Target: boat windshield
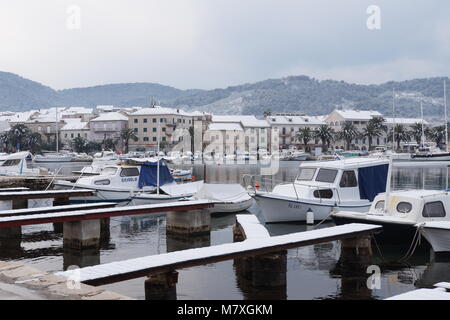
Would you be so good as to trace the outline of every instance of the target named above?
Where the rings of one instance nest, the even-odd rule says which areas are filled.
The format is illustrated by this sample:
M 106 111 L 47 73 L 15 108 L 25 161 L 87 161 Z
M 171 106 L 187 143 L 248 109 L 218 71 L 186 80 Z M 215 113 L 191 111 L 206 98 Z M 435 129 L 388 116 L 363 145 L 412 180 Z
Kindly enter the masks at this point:
M 318 173 L 316 179 L 317 182 L 321 182 L 332 183 L 334 182 L 338 172 L 338 170 L 331 169 L 327 169 L 321 168 Z
M 10 166 L 14 166 L 19 165 L 21 160 L 19 159 L 12 159 L 10 160 L 6 160 L 2 165 L 3 167 Z
M 104 168 L 101 172 L 102 175 L 114 175 L 116 174 L 118 169 L 115 167 L 108 167 Z
M 314 168 L 301 168 L 297 177 L 297 180 L 302 181 L 311 181 L 313 178 L 316 171 L 316 169 Z

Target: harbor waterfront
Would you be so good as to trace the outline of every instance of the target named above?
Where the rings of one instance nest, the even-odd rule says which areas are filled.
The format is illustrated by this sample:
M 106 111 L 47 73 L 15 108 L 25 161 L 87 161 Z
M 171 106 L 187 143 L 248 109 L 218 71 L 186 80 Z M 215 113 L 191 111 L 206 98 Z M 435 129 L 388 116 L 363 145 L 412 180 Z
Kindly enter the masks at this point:
M 284 270 L 282 264 L 275 269 L 287 278 L 284 284 L 268 287 L 254 281 L 249 281 L 237 259 L 179 270 L 175 294 L 177 299 L 375 299 L 387 298 L 419 288 L 431 288 L 438 282 L 450 281 L 450 260 L 434 259 L 428 247 L 420 246 L 408 260 L 400 262 L 407 252 L 409 247 L 389 245 L 380 245 L 379 250 L 373 248 L 373 265 L 380 267 L 380 288 L 369 289 L 366 284 L 371 272 L 361 272 L 355 265 L 350 268 L 343 263 L 341 245 L 339 240 L 295 249 L 287 250 Z M 235 214 L 216 214 L 211 217 L 211 233 L 202 235 L 185 237 L 166 233 L 166 218 L 164 214 L 153 216 L 147 215 L 116 217 L 110 218 L 109 239 L 102 242 L 100 251 L 92 250 L 74 251 L 63 247 L 62 234 L 55 233 L 51 224 L 22 226 L 22 241 L 19 247 L 1 250 L 0 260 L 24 264 L 49 273 L 61 272 L 71 266 L 83 267 L 189 249 L 230 243 L 234 241 Z M 426 189 L 443 190 L 447 188 L 448 168 L 446 163 L 423 164 L 415 163 L 395 163 L 392 174 L 393 189 Z M 255 164 L 216 164 L 194 164 L 193 175 L 197 181 L 203 180 L 207 183 L 243 183 L 243 175 L 260 175 L 262 166 Z M 135 299 L 151 298 L 147 276 L 98 287 Z M 297 174 L 300 161 L 279 162 L 279 171 L 272 177 L 274 185 L 277 181 L 293 181 Z M 267 224 L 266 228 L 272 236 L 312 230 L 315 227 L 302 224 Z M 60 173 L 67 174 L 82 168 L 85 164 L 75 163 Z M 52 163 L 40 164 L 52 170 L 65 164 Z M 261 218 L 258 206 L 254 205 L 248 211 Z M 326 228 L 334 226 L 333 222 L 325 222 L 318 228 Z M 185 169 L 191 167 L 187 164 L 176 168 Z

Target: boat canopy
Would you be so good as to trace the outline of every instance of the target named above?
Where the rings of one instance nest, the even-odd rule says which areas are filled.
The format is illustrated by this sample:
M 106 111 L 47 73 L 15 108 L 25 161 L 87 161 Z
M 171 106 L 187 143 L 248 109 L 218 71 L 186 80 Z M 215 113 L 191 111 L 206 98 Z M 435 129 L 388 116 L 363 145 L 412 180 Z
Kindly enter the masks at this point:
M 239 184 L 204 184 L 203 186 L 196 195 L 200 199 L 206 199 L 215 201 L 228 202 L 241 201 L 245 200 L 250 199 L 250 197 L 245 189 Z
M 138 184 L 139 188 L 142 188 L 146 186 L 152 186 L 157 187 L 157 180 L 158 175 L 157 172 L 158 162 L 147 162 L 141 164 L 141 167 Z M 166 163 L 161 161 L 159 167 L 159 182 L 160 186 L 170 183 L 174 182 L 173 178 Z
M 360 168 L 358 168 L 358 177 L 360 197 L 362 199 L 366 199 L 372 202 L 377 195 L 386 191 L 386 187 L 389 165 L 385 164 L 386 165 L 382 165 Z
M 198 181 L 194 182 L 180 184 L 174 183 L 167 184 L 161 187 L 160 189 L 165 193 L 171 196 L 181 196 L 189 194 L 194 194 L 198 192 L 203 186 L 204 182 L 202 181 Z

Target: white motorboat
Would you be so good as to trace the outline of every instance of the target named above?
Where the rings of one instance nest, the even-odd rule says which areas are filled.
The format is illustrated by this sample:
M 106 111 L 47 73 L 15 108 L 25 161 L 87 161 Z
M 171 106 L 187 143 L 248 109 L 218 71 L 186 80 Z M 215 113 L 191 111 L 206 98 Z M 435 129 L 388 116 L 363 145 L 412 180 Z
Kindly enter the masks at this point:
M 308 154 L 306 152 L 302 151 L 293 151 L 290 153 L 290 157 L 289 160 L 292 161 L 303 161 L 307 160 L 308 156 Z
M 430 243 L 432 247 L 434 252 L 438 253 L 445 252 L 450 252 L 450 221 L 434 221 L 430 222 L 425 222 L 417 225 L 420 229 L 422 236 Z
M 445 152 L 438 148 L 434 145 L 422 145 L 417 149 L 415 153 L 411 155 L 411 160 L 416 161 L 450 161 L 450 152 Z
M 149 193 L 144 189 L 143 191 L 133 195 L 130 204 L 133 205 L 138 205 L 153 204 L 170 202 L 187 200 L 191 200 L 197 192 L 201 189 L 203 185 L 203 181 L 194 182 L 178 184 L 169 183 L 160 187 L 160 192 L 154 192 Z
M 332 214 L 332 219 L 339 225 L 350 223 L 361 223 L 374 224 L 383 226 L 383 232 L 376 235 L 377 240 L 393 244 L 400 243 L 411 243 L 418 232 L 418 228 L 421 224 L 436 223 L 446 221 L 450 221 L 450 206 L 450 196 L 448 192 L 436 190 L 405 190 L 399 191 L 389 192 L 387 207 L 385 205 L 386 193 L 382 193 L 377 196 L 373 202 L 371 208 L 365 213 L 346 211 L 337 212 Z
M 144 191 L 147 192 L 152 192 L 156 190 L 158 184 L 160 186 L 171 183 L 175 183 L 165 162 L 160 162 L 158 170 L 158 161 L 152 162 L 147 161 L 137 165 L 120 165 L 108 166 L 101 170 L 99 175 L 85 177 L 81 177 L 74 183 L 66 181 L 56 181 L 54 184 L 56 189 L 88 189 L 96 191 L 96 195 L 92 197 L 71 198 L 71 202 L 76 203 L 83 203 L 103 201 L 122 202 L 130 201 L 132 196 L 136 193 Z M 159 169 L 159 182 L 157 173 Z
M 69 154 L 55 153 L 46 153 L 42 155 L 36 155 L 33 160 L 33 161 L 38 163 L 63 162 L 70 162 L 73 160 L 73 156 Z
M 368 210 L 373 200 L 378 193 L 385 191 L 389 165 L 389 159 L 359 158 L 350 158 L 345 160 L 303 163 L 299 166 L 299 172 L 294 182 L 277 184 L 272 191 L 261 191 L 249 185 L 249 189 L 258 204 L 267 223 L 302 221 L 306 221 L 308 213 L 312 213 L 314 220 L 320 221 L 329 218 L 331 211 L 348 210 L 363 212 Z
M 39 168 L 29 168 L 26 159 L 30 156 L 30 152 L 17 152 L 19 153 L 14 153 L 6 156 L 2 156 L 0 162 L 1 162 L 0 167 L 0 176 L 16 176 L 31 175 L 35 175 L 48 174 L 48 170 Z
M 214 202 L 214 207 L 208 210 L 212 213 L 234 213 L 244 211 L 250 208 L 254 202 L 253 198 L 249 196 L 246 190 L 239 184 L 204 184 L 202 188 L 196 193 L 195 198 L 198 199 L 206 199 Z
M 81 170 L 77 171 L 71 171 L 75 174 L 79 174 L 83 176 L 92 175 L 99 175 L 101 171 L 105 168 L 109 166 L 113 166 L 120 163 L 121 159 L 115 152 L 111 151 L 104 151 L 94 154 L 91 164 L 82 168 Z
M 175 181 L 179 182 L 184 181 L 191 181 L 192 179 L 192 169 L 170 169 L 170 171 Z

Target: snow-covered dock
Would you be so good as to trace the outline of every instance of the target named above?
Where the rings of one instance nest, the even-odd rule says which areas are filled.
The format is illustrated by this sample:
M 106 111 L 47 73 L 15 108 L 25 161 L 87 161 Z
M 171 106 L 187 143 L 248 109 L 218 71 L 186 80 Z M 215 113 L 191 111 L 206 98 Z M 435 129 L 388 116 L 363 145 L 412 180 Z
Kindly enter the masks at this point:
M 105 208 L 115 207 L 118 203 L 110 202 L 101 202 L 97 203 L 82 204 L 70 205 L 54 206 L 44 207 L 30 208 L 20 209 L 4 210 L 0 211 L 0 217 L 16 216 L 33 215 L 38 214 L 57 213 L 70 211 L 74 211 Z
M 56 275 L 78 280 L 85 284 L 100 285 L 151 275 L 171 272 L 175 270 L 249 256 L 268 254 L 298 247 L 311 245 L 338 240 L 364 237 L 381 230 L 382 226 L 362 224 L 352 224 L 272 237 L 267 237 L 259 227 L 249 226 L 245 218 L 240 218 L 240 222 L 249 233 L 249 238 L 244 241 L 213 246 L 173 252 L 98 265 L 79 269 L 56 273 Z M 250 221 L 251 225 L 257 221 Z
M 155 204 L 134 206 L 118 207 L 98 209 L 88 210 L 77 210 L 65 212 L 57 212 L 35 215 L 23 215 L 0 218 L 0 227 L 11 227 L 27 225 L 51 223 L 80 221 L 87 220 L 91 220 L 121 216 L 136 215 L 156 213 L 171 211 L 186 211 L 204 209 L 213 207 L 213 202 L 202 200 L 196 200 L 194 201 L 182 201 L 170 203 Z
M 256 216 L 252 214 L 242 214 L 240 215 L 236 215 L 236 219 L 237 225 L 241 227 L 244 234 L 245 239 L 251 239 L 266 238 L 270 237 L 270 234 L 263 224 L 262 225 Z
M 388 300 L 450 300 L 450 283 L 444 282 L 434 284 L 435 288 L 431 289 L 424 288 L 415 290 L 398 295 L 385 299 Z
M 79 197 L 88 196 L 92 196 L 96 193 L 91 190 L 78 189 L 80 190 L 56 190 L 34 191 L 28 191 L 24 190 L 20 191 L 16 191 L 0 192 L 0 201 L 16 200 L 21 199 L 30 199 L 61 198 Z

